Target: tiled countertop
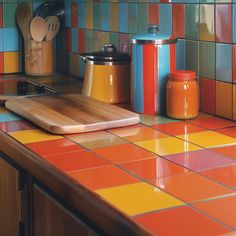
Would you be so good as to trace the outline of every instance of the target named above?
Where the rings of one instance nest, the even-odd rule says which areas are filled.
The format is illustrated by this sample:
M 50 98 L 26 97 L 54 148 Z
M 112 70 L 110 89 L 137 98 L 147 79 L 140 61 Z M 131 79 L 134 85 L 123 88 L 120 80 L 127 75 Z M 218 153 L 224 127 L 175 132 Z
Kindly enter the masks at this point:
M 71 178 L 98 195 L 110 204 L 155 235 L 233 235 L 236 230 L 236 123 L 202 113 L 198 118 L 187 121 L 172 120 L 164 117 L 142 115 L 140 124 L 133 126 L 90 133 L 61 136 L 48 133 L 15 115 L 0 107 L 0 130 L 5 133 L 54 166 Z

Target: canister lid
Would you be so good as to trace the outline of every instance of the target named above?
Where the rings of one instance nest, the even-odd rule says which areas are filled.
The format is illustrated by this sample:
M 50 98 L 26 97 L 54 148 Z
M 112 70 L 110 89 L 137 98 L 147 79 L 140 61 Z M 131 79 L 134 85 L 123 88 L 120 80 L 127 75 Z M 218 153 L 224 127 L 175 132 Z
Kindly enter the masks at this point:
M 177 39 L 172 37 L 173 36 L 169 35 L 159 34 L 159 26 L 157 25 L 149 25 L 148 28 L 148 33 L 146 34 L 141 34 L 137 35 L 132 38 L 132 44 L 155 44 L 159 45 L 168 44 L 172 44 L 177 42 Z
M 176 70 L 171 72 L 170 73 L 170 78 L 173 79 L 177 79 L 181 80 L 188 79 L 192 79 L 196 78 L 196 72 L 191 70 Z
M 121 52 L 117 52 L 117 51 L 116 47 L 112 44 L 104 44 L 106 45 L 102 46 L 101 51 L 97 51 L 90 53 L 85 53 L 80 55 L 81 57 L 85 57 L 86 59 L 86 60 L 94 62 L 101 62 L 101 64 L 104 62 L 115 62 L 119 63 L 129 62 L 131 61 L 131 57 L 126 53 Z

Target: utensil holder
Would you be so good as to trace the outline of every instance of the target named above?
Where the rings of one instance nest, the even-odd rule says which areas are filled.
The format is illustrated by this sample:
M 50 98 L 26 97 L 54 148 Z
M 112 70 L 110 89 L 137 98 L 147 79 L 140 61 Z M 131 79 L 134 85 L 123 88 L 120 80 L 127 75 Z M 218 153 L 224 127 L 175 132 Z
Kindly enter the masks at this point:
M 27 40 L 29 41 L 25 41 L 25 74 L 33 76 L 47 76 L 52 74 L 53 72 L 53 45 L 52 41 L 47 41 L 37 42 L 33 40 Z

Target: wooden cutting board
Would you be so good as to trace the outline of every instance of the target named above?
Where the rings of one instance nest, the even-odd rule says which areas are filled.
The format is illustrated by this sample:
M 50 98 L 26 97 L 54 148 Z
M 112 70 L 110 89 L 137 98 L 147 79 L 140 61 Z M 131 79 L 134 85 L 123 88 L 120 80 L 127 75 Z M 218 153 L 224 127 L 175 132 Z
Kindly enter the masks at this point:
M 94 99 L 89 97 L 77 94 L 69 94 L 65 95 L 48 95 L 36 97 L 18 98 L 9 99 L 4 106 L 14 112 L 36 124 L 42 128 L 47 130 L 52 133 L 59 134 L 79 133 L 106 129 L 131 125 L 137 124 L 140 120 L 139 115 L 130 111 Z

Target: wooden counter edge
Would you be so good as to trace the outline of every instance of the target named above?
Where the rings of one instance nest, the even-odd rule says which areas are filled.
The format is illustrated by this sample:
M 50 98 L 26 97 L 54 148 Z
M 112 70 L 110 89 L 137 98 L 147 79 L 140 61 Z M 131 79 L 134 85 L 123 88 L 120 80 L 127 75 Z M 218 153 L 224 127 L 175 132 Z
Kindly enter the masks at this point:
M 0 130 L 0 150 L 16 163 L 38 179 L 73 207 L 83 214 L 103 230 L 109 235 L 126 235 L 145 236 L 152 235 L 148 231 L 131 220 L 131 219 L 114 208 L 102 199 L 97 194 L 90 191 L 68 176 L 39 156 L 28 149 L 5 133 Z

